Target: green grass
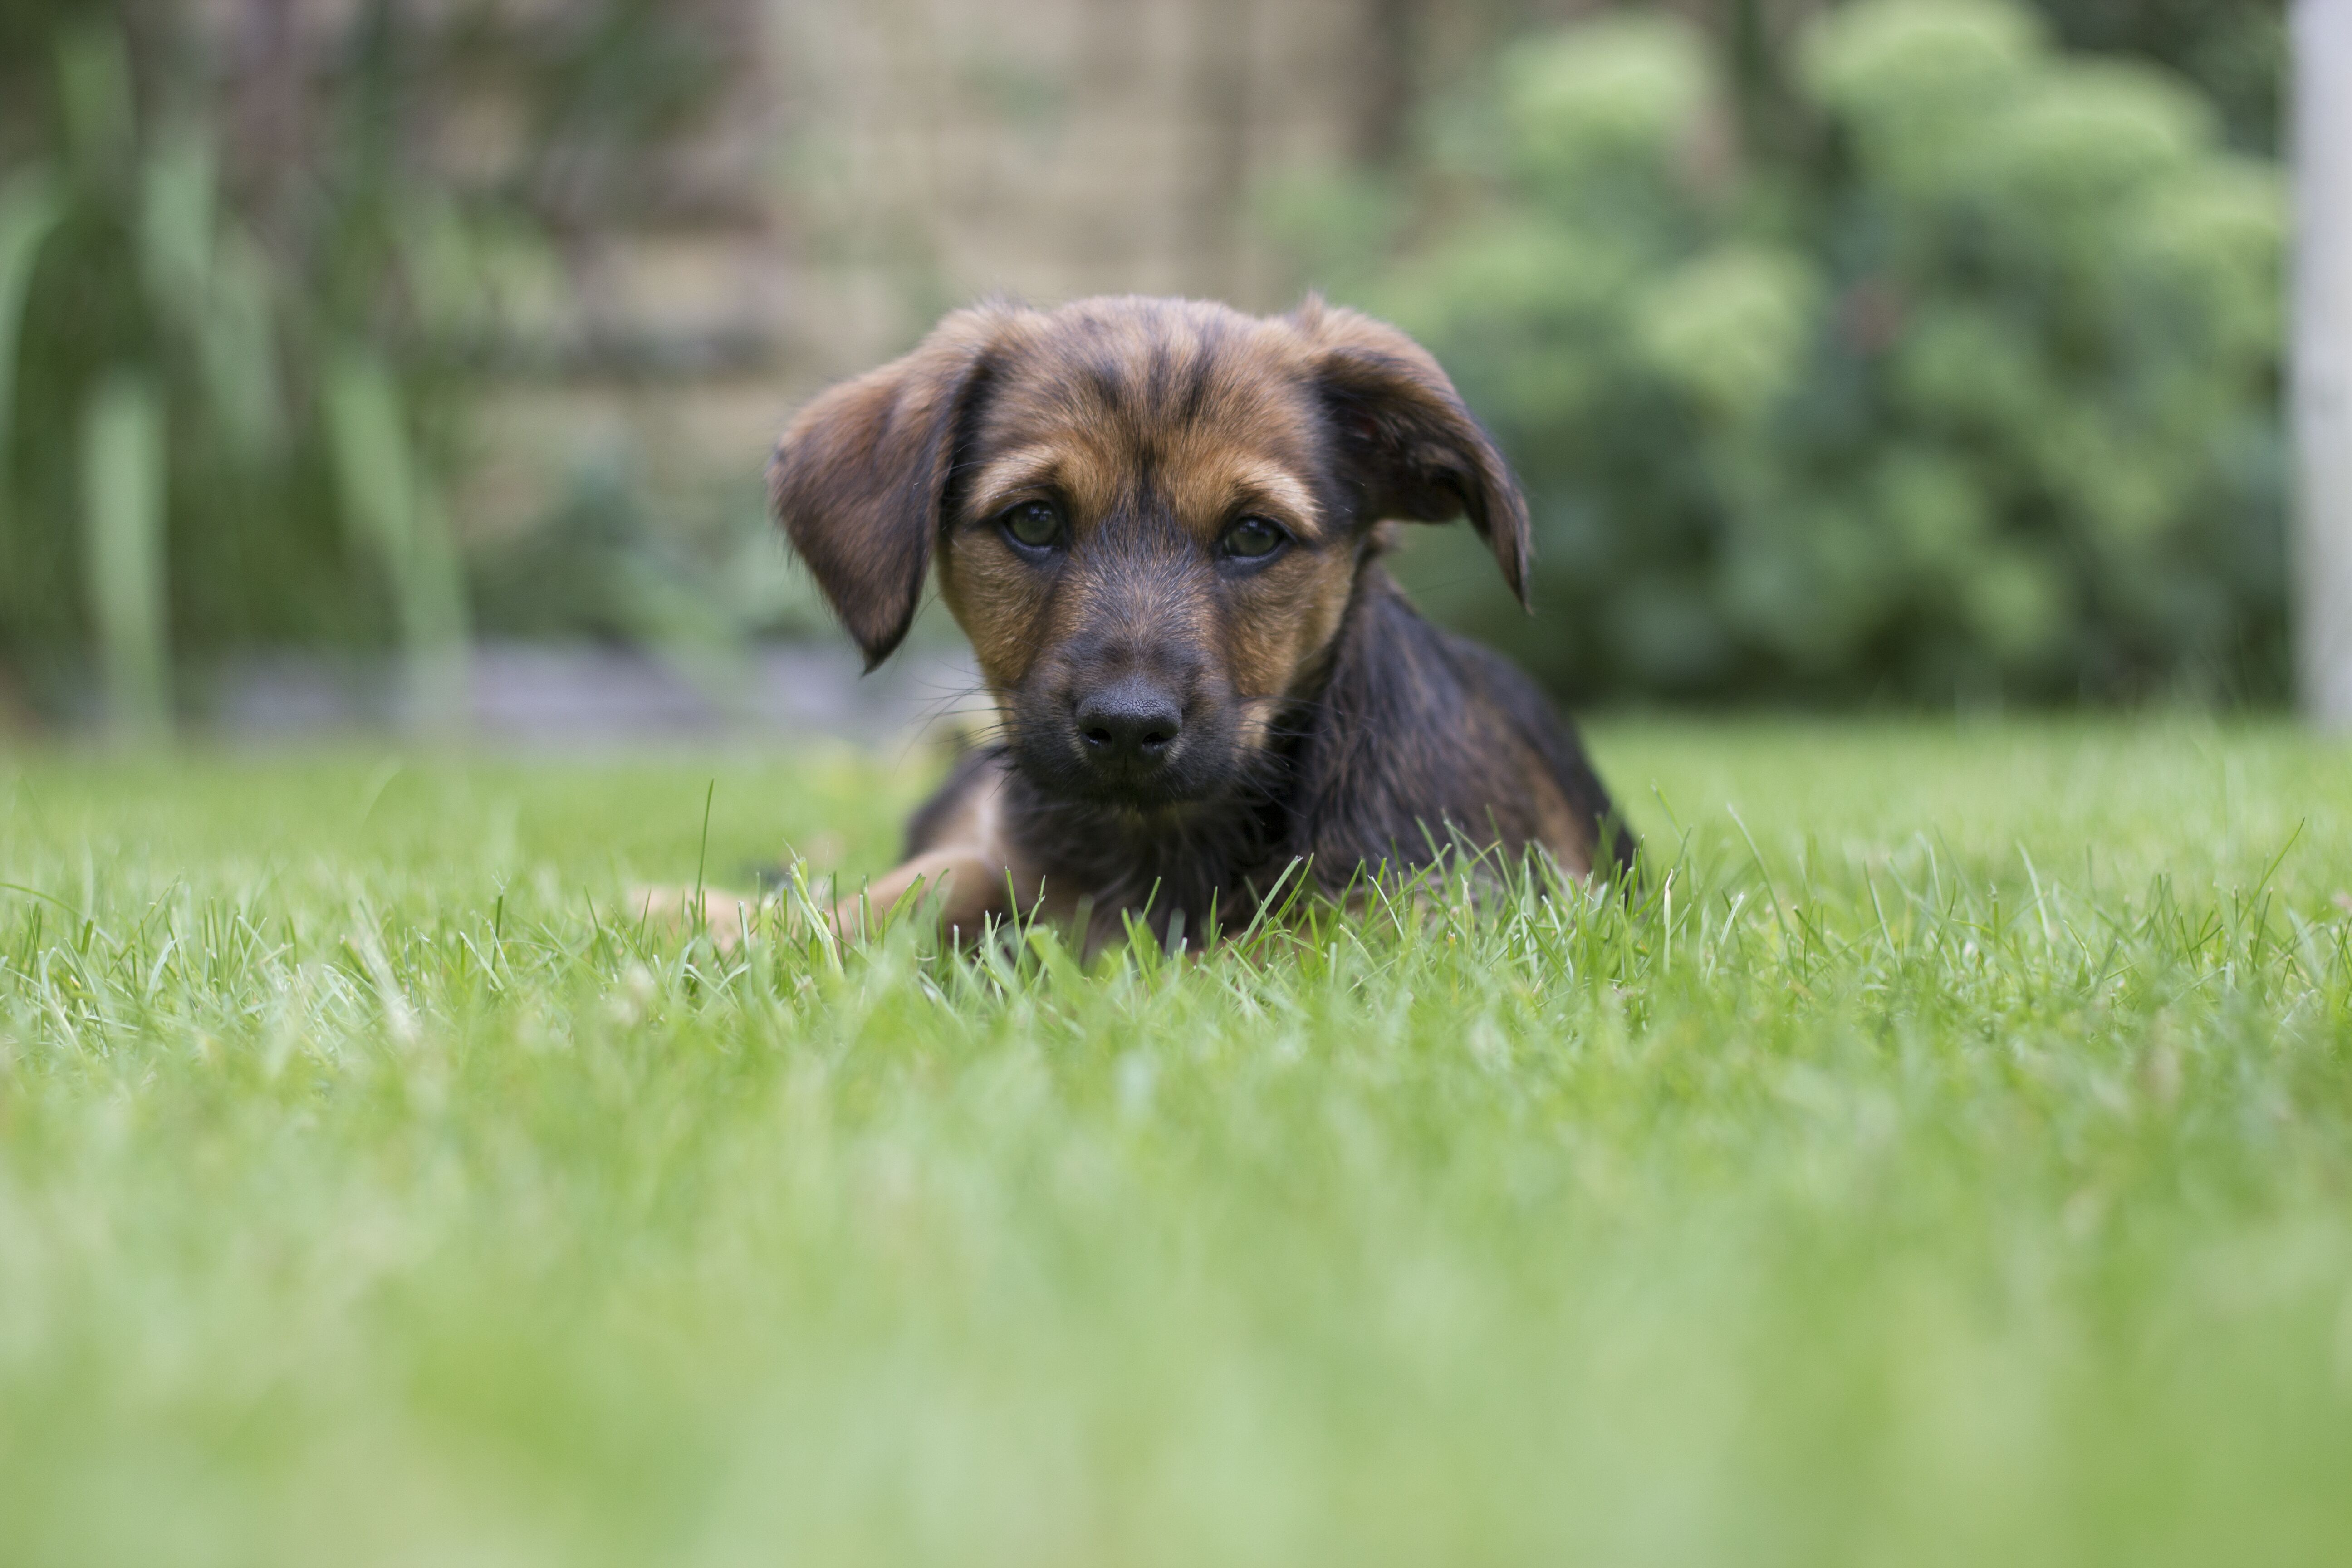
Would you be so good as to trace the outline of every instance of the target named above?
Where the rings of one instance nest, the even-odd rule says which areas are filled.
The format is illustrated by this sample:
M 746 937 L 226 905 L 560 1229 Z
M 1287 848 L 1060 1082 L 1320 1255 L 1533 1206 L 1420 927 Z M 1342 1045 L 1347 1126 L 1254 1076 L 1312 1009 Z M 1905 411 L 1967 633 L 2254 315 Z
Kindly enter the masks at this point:
M 762 945 L 744 963 L 611 918 L 631 879 L 692 880 L 705 850 L 713 881 L 790 843 L 851 870 L 880 869 L 936 758 L 745 755 L 527 760 L 305 754 L 0 757 L 0 1558 L 13 1564 L 536 1563 L 2322 1563 L 2352 1556 L 2352 751 L 2290 731 L 2174 720 L 2134 724 L 1608 724 L 1595 746 L 1672 888 L 1643 909 L 1437 900 L 1407 919 L 1326 920 L 1297 948 L 1184 964 L 1115 956 L 1085 972 L 1046 938 L 986 961 L 940 956 L 902 929 L 871 951 Z

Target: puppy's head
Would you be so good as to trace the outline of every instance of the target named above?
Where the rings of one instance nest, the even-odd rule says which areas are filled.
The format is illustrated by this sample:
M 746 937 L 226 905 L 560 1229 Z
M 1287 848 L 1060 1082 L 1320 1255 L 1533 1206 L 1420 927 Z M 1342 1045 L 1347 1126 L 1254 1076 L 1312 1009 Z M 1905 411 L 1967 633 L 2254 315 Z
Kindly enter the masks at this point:
M 1507 583 L 1523 597 L 1529 547 L 1525 504 L 1507 466 L 1431 356 L 1393 327 L 1312 300 L 1292 314 L 1263 320 L 1202 302 L 1120 297 L 1081 301 L 1048 312 L 997 304 L 952 313 L 910 355 L 824 394 L 786 429 L 771 468 L 772 501 L 792 541 L 872 667 L 898 645 L 935 564 L 943 597 L 971 639 L 1022 771 L 1055 795 L 1146 808 L 1218 797 L 1246 777 L 1286 703 L 1312 692 L 1382 520 L 1469 521 L 1488 541 Z

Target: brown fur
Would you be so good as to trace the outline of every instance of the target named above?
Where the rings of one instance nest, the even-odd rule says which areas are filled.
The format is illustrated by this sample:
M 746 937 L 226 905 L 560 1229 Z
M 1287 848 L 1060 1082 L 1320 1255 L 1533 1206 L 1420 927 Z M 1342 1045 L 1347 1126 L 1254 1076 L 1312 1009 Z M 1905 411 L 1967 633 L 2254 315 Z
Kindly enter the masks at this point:
M 1341 888 L 1368 867 L 1422 865 L 1449 836 L 1516 852 L 1539 847 L 1573 874 L 1631 857 L 1631 844 L 1573 737 L 1524 677 L 1495 656 L 1420 620 L 1380 568 L 1386 521 L 1470 521 L 1522 599 L 1531 552 L 1525 503 L 1507 467 L 1428 353 L 1391 326 L 1314 301 L 1280 318 L 1252 318 L 1212 303 L 1118 297 L 1045 311 L 994 303 L 950 314 L 912 354 L 821 395 L 784 432 L 771 470 L 772 500 L 789 537 L 869 662 L 885 659 L 905 635 L 929 571 L 970 641 L 1002 721 L 999 742 L 972 753 L 910 826 L 908 863 L 869 891 L 873 904 L 945 883 L 944 918 L 963 928 L 1035 899 L 1062 912 L 1092 907 L 1099 932 L 1130 911 L 1155 926 L 1244 918 L 1287 863 L 1306 856 L 1323 888 Z M 1022 542 L 1007 521 L 1026 509 L 1058 528 L 1048 547 Z M 1244 520 L 1265 520 L 1281 542 L 1262 557 L 1234 545 Z

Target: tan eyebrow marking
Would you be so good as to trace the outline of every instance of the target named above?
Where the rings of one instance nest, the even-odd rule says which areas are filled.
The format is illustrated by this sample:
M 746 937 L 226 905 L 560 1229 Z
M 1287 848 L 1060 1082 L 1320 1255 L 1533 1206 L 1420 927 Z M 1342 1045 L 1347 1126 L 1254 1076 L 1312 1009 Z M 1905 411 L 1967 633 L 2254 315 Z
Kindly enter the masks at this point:
M 1272 461 L 1246 458 L 1235 466 L 1233 504 L 1244 505 L 1254 500 L 1285 511 L 1293 521 L 1320 531 L 1322 519 L 1310 491 L 1290 470 Z
M 1014 492 L 1044 485 L 1056 478 L 1062 454 L 1053 446 L 1041 443 L 1020 447 L 991 460 L 981 471 L 971 490 L 974 511 L 991 513 Z

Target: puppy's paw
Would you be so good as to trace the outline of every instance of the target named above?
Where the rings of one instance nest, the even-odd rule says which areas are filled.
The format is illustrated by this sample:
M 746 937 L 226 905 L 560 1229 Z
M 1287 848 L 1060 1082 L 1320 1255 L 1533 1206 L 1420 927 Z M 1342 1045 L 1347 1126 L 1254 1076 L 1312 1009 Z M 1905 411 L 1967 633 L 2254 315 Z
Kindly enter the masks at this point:
M 642 924 L 647 930 L 671 936 L 697 931 L 706 932 L 720 952 L 731 954 L 760 931 L 763 923 L 786 918 L 782 901 L 724 889 L 642 885 L 629 889 L 621 913 L 624 919 Z

